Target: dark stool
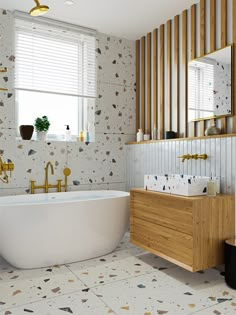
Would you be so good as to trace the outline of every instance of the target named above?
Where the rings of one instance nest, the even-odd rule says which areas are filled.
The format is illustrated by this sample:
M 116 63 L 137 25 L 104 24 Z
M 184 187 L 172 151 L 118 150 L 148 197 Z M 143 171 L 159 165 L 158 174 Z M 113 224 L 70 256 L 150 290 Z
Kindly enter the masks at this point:
M 236 289 L 236 239 L 225 240 L 225 280 L 228 286 L 234 289 Z

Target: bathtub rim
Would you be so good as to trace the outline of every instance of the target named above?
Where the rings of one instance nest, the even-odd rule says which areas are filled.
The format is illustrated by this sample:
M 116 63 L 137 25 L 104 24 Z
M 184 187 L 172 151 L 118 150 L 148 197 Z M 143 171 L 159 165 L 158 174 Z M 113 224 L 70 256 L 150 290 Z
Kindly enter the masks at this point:
M 128 192 L 116 190 L 89 190 L 83 191 L 77 190 L 79 191 L 59 192 L 42 193 L 32 194 L 25 194 L 6 196 L 0 196 L 0 209 L 4 207 L 20 206 L 25 205 L 33 205 L 54 204 L 66 203 L 79 202 L 91 201 L 111 199 L 130 197 L 130 193 Z M 62 198 L 65 196 L 69 197 L 69 195 L 73 195 L 73 196 L 85 194 L 93 194 L 95 193 L 104 194 L 104 197 L 94 198 L 90 198 L 90 197 L 82 199 L 78 199 Z M 105 193 L 117 193 L 117 195 L 113 195 L 109 196 L 110 195 Z M 45 199 L 39 199 L 45 197 Z M 17 200 L 18 197 L 21 200 Z M 55 197 L 59 197 L 58 199 Z

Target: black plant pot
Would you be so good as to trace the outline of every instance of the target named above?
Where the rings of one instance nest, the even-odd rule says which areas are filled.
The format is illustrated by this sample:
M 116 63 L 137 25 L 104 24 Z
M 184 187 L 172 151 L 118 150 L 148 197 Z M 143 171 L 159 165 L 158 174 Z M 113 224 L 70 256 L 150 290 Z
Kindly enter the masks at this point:
M 32 136 L 34 130 L 34 126 L 32 125 L 21 125 L 19 126 L 20 134 L 23 140 L 30 140 Z

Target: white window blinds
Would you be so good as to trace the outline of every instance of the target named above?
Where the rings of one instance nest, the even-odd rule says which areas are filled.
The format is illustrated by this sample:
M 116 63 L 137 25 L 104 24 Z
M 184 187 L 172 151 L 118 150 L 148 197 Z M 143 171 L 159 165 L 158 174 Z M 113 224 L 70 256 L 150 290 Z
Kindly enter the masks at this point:
M 16 37 L 15 41 L 16 45 L 15 50 L 16 61 L 15 78 L 15 88 L 23 90 L 46 92 L 53 93 L 76 96 L 94 98 L 96 97 L 96 61 L 95 50 L 96 42 L 95 31 L 56 21 L 45 18 L 31 18 L 22 13 L 16 12 L 15 17 Z
M 193 111 L 195 111 L 195 118 L 206 117 L 210 115 L 213 115 L 214 111 L 214 65 L 210 63 L 196 61 L 193 65 L 188 67 L 188 108 Z

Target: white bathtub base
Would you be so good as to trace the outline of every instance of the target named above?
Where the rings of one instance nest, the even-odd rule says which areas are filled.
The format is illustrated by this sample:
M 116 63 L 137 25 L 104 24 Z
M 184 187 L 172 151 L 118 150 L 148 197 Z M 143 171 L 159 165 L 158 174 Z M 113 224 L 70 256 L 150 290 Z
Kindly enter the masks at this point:
M 4 197 L 0 198 L 0 255 L 15 267 L 26 269 L 45 267 L 49 266 L 75 262 L 89 259 L 110 253 L 117 247 L 127 229 L 128 221 L 128 212 L 129 194 L 124 192 L 106 191 L 93 191 L 89 192 L 74 192 L 47 194 L 43 194 L 26 196 Z M 10 204 L 8 198 L 14 199 L 14 204 Z

